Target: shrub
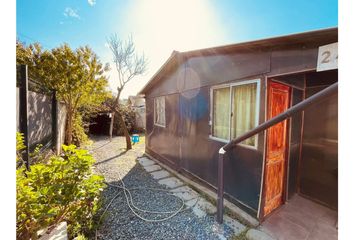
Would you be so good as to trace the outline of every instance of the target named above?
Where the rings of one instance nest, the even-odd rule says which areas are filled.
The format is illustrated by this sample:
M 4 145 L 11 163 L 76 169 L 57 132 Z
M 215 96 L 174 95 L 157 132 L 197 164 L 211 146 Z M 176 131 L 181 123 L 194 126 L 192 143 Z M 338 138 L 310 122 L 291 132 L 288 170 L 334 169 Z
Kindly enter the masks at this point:
M 80 114 L 76 114 L 76 115 L 73 120 L 73 143 L 77 145 L 78 146 L 84 145 L 89 142 L 89 139 L 87 135 L 84 127 L 84 123 Z
M 26 148 L 24 144 L 24 137 L 22 133 L 16 132 L 16 162 L 22 161 L 22 157 L 21 155 L 23 150 Z
M 70 237 L 74 237 L 80 233 L 87 234 L 94 229 L 95 225 L 94 217 L 99 205 L 99 199 L 100 193 L 103 189 L 103 177 L 93 174 L 92 170 L 93 158 L 86 150 L 78 149 L 73 145 L 67 146 L 63 145 L 64 157 L 52 156 L 46 164 L 42 163 L 35 164 L 30 167 L 30 171 L 26 171 L 24 167 L 19 168 L 16 173 L 17 177 L 16 189 L 17 193 L 17 200 L 16 207 L 17 221 L 16 226 L 18 239 L 36 239 L 38 230 L 48 227 L 49 230 L 62 221 L 67 221 L 68 225 L 68 230 Z
M 128 106 L 124 105 L 121 105 L 119 110 L 123 117 L 125 123 L 127 127 L 129 134 L 137 133 L 145 131 L 144 130 L 138 127 L 136 123 L 136 114 L 132 108 Z M 118 117 L 116 117 L 115 126 L 114 126 L 117 130 L 116 134 L 120 136 L 124 136 L 124 133 L 122 125 L 118 119 Z

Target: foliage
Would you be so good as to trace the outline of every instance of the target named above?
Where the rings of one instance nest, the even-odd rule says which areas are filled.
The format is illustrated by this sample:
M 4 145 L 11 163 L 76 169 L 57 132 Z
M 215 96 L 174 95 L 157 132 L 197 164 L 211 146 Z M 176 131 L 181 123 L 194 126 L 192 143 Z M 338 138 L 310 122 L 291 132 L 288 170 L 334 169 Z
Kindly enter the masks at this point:
M 41 152 L 42 150 L 43 145 L 41 144 L 37 144 L 34 150 L 32 151 L 34 152 L 29 153 L 29 157 L 31 160 L 32 165 L 34 163 L 44 162 L 45 161 L 46 155 Z
M 106 89 L 108 84 L 105 72 L 109 70 L 108 65 L 103 66 L 94 52 L 87 46 L 78 48 L 73 51 L 68 44 L 64 44 L 56 48 L 49 50 L 43 50 L 39 42 L 26 46 L 17 40 L 16 49 L 16 64 L 28 64 L 30 77 L 41 83 L 47 89 L 55 89 L 57 92 L 57 97 L 65 103 L 67 111 L 67 124 L 66 143 L 71 144 L 72 140 L 73 122 L 77 114 L 81 114 L 77 111 L 83 106 L 87 108 L 99 105 L 106 99 L 108 93 Z
M 24 144 L 24 137 L 23 133 L 17 132 L 16 133 L 16 159 L 17 167 L 19 167 L 24 163 L 22 158 L 22 154 L 26 147 Z M 32 163 L 41 162 L 43 162 L 45 159 L 46 155 L 41 152 L 41 150 L 43 146 L 42 144 L 37 144 L 34 150 L 32 150 L 34 151 L 29 153 L 29 158 L 30 158 Z
M 128 104 L 120 103 L 120 108 L 116 111 L 121 114 L 124 120 L 125 125 L 130 135 L 131 134 L 143 132 L 144 132 L 144 129 L 138 127 L 136 121 L 136 114 L 134 111 Z M 111 109 L 115 100 L 113 97 L 108 97 L 110 98 L 107 98 L 105 102 L 104 102 L 97 108 L 95 113 L 91 115 L 91 119 L 97 117 L 97 113 L 102 112 L 109 112 Z M 123 126 L 121 121 L 119 118 L 115 118 L 114 121 L 113 133 L 116 135 L 123 136 L 124 134 Z
M 88 234 L 95 226 L 95 214 L 99 206 L 99 197 L 103 187 L 103 177 L 93 174 L 92 170 L 93 158 L 86 150 L 78 149 L 73 145 L 67 146 L 63 145 L 64 154 L 63 157 L 57 156 L 53 156 L 48 160 L 47 164 L 40 163 L 32 165 L 29 172 L 22 167 L 16 171 L 17 180 L 16 184 L 17 198 L 16 208 L 17 220 L 17 235 L 18 239 L 37 239 L 37 231 L 46 227 L 50 229 L 62 221 L 67 221 L 69 234 L 73 237 L 79 234 Z
M 87 132 L 84 127 L 84 122 L 83 122 L 81 114 L 77 114 L 74 118 L 73 123 L 73 143 L 78 146 L 84 145 L 88 143 L 89 139 L 86 133 Z
M 17 163 L 22 160 L 22 156 L 21 155 L 23 150 L 26 148 L 24 144 L 24 137 L 22 133 L 16 132 L 16 161 Z
M 242 231 L 242 232 L 237 235 L 234 234 L 231 238 L 231 240 L 248 240 L 248 238 L 246 236 L 247 232 L 249 229 L 250 228 L 246 228 L 246 229 Z
M 130 134 L 135 133 L 136 129 L 135 113 L 130 107 L 125 105 L 121 105 L 119 109 L 119 112 L 122 116 L 124 120 L 125 126 L 126 126 L 128 131 Z M 122 136 L 120 135 L 124 135 L 123 126 L 121 122 L 119 121 L 118 120 L 115 127 L 117 128 L 117 135 Z
M 81 235 L 79 235 L 74 239 L 77 240 L 87 240 L 87 238 L 85 236 L 80 234 Z

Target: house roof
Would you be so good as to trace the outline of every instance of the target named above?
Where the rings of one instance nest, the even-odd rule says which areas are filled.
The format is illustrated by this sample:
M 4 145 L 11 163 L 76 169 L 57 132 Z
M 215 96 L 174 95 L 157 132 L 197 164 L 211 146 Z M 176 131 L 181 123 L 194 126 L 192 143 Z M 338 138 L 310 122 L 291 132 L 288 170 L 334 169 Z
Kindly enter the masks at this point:
M 147 83 L 138 94 L 144 94 L 152 88 L 162 79 L 162 77 L 190 58 L 200 56 L 204 56 L 222 54 L 227 54 L 237 52 L 259 51 L 263 49 L 279 49 L 290 45 L 315 44 L 319 42 L 324 38 L 327 38 L 331 41 L 338 41 L 338 27 L 330 28 L 287 35 L 257 40 L 226 45 L 183 52 L 173 51 L 170 57 L 166 61 Z

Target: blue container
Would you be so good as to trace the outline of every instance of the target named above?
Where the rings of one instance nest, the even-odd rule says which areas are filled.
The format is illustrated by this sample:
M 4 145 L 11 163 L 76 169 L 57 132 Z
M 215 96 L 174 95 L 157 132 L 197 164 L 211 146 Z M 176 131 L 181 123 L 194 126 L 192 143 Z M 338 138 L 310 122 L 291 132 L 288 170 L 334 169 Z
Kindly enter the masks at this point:
M 139 135 L 137 134 L 133 134 L 132 137 L 132 141 L 134 144 L 139 142 Z

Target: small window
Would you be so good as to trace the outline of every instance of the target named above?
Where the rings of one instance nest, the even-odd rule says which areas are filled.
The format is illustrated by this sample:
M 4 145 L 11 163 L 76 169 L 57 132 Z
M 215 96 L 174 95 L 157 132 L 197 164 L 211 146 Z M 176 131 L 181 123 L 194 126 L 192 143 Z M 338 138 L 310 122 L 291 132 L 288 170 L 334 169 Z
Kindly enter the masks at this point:
M 221 88 L 213 90 L 213 136 L 221 139 L 228 140 L 229 140 L 230 122 L 229 118 L 230 114 L 230 88 L 228 87 L 226 88 Z
M 217 87 L 212 89 L 212 98 L 213 102 L 212 113 L 212 136 L 221 140 L 228 141 L 240 136 L 256 127 L 258 124 L 258 110 L 259 80 L 254 80 L 243 83 L 234 84 L 222 87 Z M 256 147 L 256 136 L 255 136 L 245 140 L 242 144 L 254 147 Z
M 155 125 L 161 126 L 164 127 L 166 126 L 165 111 L 165 98 L 163 95 L 162 97 L 158 97 L 154 99 L 154 121 Z
M 249 84 L 240 85 L 232 87 L 232 116 L 231 125 L 232 123 L 231 132 L 231 138 L 233 139 L 242 135 L 256 127 L 256 117 L 257 113 L 256 112 L 257 108 L 256 103 L 257 87 L 257 83 L 253 83 Z M 255 135 L 253 137 L 246 139 L 243 144 L 255 147 Z

